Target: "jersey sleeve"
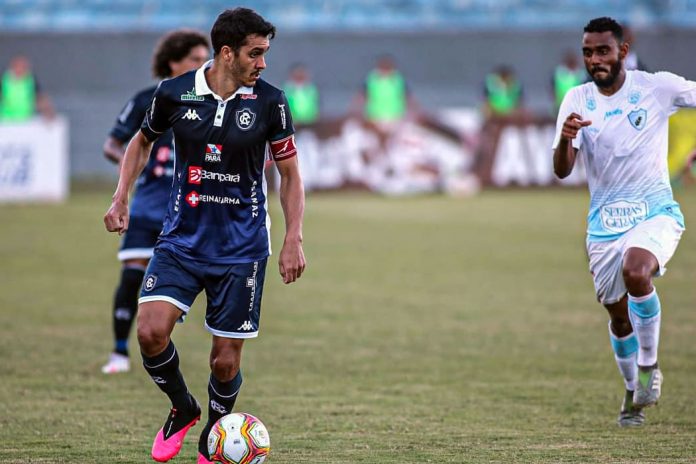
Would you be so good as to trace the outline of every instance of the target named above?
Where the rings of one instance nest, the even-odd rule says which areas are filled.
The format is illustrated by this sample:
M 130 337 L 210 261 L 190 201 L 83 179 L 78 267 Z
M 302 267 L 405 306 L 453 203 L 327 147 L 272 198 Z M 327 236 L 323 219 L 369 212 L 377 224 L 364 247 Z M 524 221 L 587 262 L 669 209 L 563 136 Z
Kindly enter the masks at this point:
M 146 113 L 141 126 L 141 131 L 150 142 L 154 141 L 171 127 L 170 116 L 173 110 L 173 106 L 163 88 L 161 82 L 154 94 L 149 108 Z
M 297 154 L 297 151 L 294 138 L 294 130 L 291 113 L 284 93 L 281 92 L 276 104 L 271 108 L 270 115 L 268 139 L 271 155 L 275 161 L 279 161 L 291 158 Z
M 139 104 L 138 99 L 134 97 L 126 103 L 126 104 L 122 109 L 109 135 L 124 143 L 129 141 L 141 126 L 147 108 L 143 104 Z
M 583 87 L 575 87 L 566 93 L 560 106 L 557 118 L 555 135 L 551 149 L 555 150 L 559 143 L 564 123 L 566 119 L 571 113 L 582 114 L 579 103 L 580 97 L 578 90 Z M 583 128 L 582 128 L 575 139 L 572 140 L 572 146 L 578 150 L 582 145 L 582 139 L 581 135 Z
M 673 114 L 679 107 L 696 107 L 696 82 L 687 80 L 682 77 L 669 72 L 659 72 L 654 74 L 654 78 L 656 82 L 654 93 L 657 101 L 664 105 L 664 108 L 668 115 Z

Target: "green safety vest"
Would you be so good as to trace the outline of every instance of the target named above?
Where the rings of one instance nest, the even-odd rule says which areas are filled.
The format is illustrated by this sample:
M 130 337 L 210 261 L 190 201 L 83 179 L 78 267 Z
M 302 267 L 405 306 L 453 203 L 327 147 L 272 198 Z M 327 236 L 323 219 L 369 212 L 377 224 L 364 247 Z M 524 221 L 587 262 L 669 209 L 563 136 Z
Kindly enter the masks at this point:
M 494 113 L 503 115 L 508 114 L 518 107 L 521 95 L 521 85 L 516 79 L 507 85 L 501 77 L 496 74 L 489 74 L 486 78 L 485 82 L 487 91 L 489 105 Z
M 0 119 L 4 120 L 17 121 L 25 120 L 31 118 L 34 114 L 36 103 L 35 81 L 31 75 L 18 78 L 8 71 L 3 76 L 1 85 L 0 104 Z
M 554 75 L 554 89 L 556 102 L 556 106 L 560 106 L 565 95 L 570 89 L 583 83 L 585 74 L 583 70 L 573 71 L 562 65 L 556 68 Z
M 376 71 L 371 71 L 367 78 L 366 85 L 366 98 L 365 115 L 369 120 L 384 121 L 392 121 L 400 119 L 405 116 L 407 109 L 407 96 L 405 80 L 397 71 L 389 75 L 384 75 Z
M 300 124 L 308 124 L 316 122 L 319 116 L 319 96 L 317 87 L 313 84 L 298 85 L 291 83 L 287 83 L 284 87 L 284 89 L 292 117 L 294 122 Z

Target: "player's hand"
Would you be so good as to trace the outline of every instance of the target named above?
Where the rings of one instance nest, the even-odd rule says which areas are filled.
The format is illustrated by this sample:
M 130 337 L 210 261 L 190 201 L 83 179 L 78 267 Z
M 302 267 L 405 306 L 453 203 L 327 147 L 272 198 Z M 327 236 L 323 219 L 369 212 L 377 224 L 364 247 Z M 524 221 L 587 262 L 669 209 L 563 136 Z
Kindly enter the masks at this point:
M 582 127 L 590 126 L 592 122 L 588 120 L 583 120 L 581 116 L 576 113 L 571 113 L 565 120 L 562 128 L 561 137 L 567 139 L 571 140 L 576 138 L 578 133 Z
M 117 201 L 113 201 L 111 206 L 104 217 L 104 222 L 106 229 L 110 232 L 118 232 L 119 236 L 127 231 L 129 220 L 128 208 L 127 204 Z
M 305 269 L 306 263 L 301 242 L 302 241 L 288 241 L 286 240 L 280 253 L 279 262 L 279 270 L 285 284 L 288 284 L 293 282 L 300 278 Z

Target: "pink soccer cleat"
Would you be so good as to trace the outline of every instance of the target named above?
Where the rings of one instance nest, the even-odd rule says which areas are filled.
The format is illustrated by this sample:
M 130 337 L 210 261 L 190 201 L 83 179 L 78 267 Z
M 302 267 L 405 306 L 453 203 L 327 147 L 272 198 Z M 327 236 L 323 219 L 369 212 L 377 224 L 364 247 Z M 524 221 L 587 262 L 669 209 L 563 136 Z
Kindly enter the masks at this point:
M 158 432 L 153 443 L 152 450 L 152 458 L 158 462 L 165 462 L 171 459 L 177 455 L 181 449 L 185 437 L 190 428 L 194 426 L 200 418 L 200 408 L 194 399 L 195 408 L 188 413 L 172 408 L 164 425 Z
M 197 464 L 212 464 L 214 463 L 203 456 L 199 451 L 198 456 Z

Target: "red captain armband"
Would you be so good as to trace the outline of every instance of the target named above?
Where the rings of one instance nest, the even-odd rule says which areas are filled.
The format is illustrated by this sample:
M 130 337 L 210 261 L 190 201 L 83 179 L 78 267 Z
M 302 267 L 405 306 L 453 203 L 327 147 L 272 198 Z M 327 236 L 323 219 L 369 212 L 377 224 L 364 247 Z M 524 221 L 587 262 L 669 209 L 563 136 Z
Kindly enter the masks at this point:
M 297 155 L 297 151 L 293 134 L 287 137 L 277 141 L 270 142 L 270 151 L 275 162 L 287 159 Z

